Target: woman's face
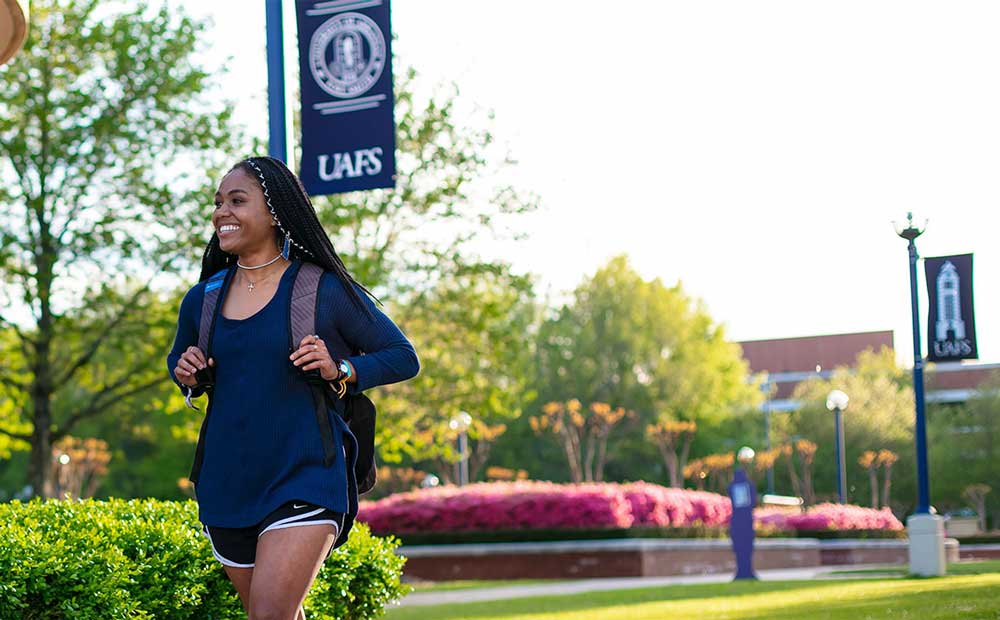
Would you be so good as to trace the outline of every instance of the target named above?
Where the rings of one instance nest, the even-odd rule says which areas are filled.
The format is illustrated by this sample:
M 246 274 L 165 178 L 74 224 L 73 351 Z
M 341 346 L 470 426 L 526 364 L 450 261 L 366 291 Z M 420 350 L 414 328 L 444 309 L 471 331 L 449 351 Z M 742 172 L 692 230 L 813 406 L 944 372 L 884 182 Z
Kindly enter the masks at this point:
M 237 255 L 244 255 L 276 247 L 273 219 L 267 207 L 260 185 L 240 167 L 226 174 L 215 195 L 215 209 L 212 216 L 212 222 L 219 239 L 220 247 L 224 252 Z

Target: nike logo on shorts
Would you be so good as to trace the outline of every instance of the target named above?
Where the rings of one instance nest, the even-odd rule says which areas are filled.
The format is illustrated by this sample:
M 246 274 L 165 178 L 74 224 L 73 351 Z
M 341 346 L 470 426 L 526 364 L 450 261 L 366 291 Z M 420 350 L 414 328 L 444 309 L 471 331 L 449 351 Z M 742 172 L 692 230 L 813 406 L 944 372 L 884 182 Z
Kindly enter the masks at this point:
M 309 507 L 309 504 L 301 504 L 301 505 L 293 503 L 292 508 L 296 510 Z

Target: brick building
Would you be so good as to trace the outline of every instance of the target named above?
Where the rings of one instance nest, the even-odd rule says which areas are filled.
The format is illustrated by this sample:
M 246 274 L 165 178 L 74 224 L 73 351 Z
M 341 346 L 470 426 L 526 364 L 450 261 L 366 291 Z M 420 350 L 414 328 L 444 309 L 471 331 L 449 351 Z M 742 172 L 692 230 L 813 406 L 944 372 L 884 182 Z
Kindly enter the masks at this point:
M 775 384 L 775 391 L 766 405 L 773 411 L 789 411 L 799 407 L 791 397 L 797 384 L 811 377 L 829 378 L 836 367 L 853 365 L 858 354 L 867 349 L 878 350 L 884 347 L 894 349 L 893 331 L 867 332 L 739 342 L 752 374 L 767 373 L 767 380 Z M 927 402 L 957 403 L 965 401 L 991 374 L 1000 369 L 1000 364 L 948 362 L 930 365 L 926 378 Z

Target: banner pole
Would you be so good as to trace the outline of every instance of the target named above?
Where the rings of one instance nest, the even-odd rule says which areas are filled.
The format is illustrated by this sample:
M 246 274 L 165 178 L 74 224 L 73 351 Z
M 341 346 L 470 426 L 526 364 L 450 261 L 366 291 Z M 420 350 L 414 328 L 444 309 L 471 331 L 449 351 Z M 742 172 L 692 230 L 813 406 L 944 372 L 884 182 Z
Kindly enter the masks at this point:
M 911 294 L 911 310 L 913 330 L 914 354 L 914 363 L 913 374 L 916 416 L 915 435 L 917 464 L 918 498 L 916 513 L 921 514 L 929 514 L 929 490 L 927 454 L 925 406 L 923 372 L 924 368 L 924 362 L 921 349 L 917 289 L 917 266 L 918 256 L 914 239 L 910 239 L 908 249 L 909 259 Z
M 286 128 L 286 118 L 285 85 L 283 45 L 283 21 L 281 0 L 265 0 L 266 18 L 266 44 L 268 80 L 269 147 L 268 155 L 287 163 L 288 158 Z

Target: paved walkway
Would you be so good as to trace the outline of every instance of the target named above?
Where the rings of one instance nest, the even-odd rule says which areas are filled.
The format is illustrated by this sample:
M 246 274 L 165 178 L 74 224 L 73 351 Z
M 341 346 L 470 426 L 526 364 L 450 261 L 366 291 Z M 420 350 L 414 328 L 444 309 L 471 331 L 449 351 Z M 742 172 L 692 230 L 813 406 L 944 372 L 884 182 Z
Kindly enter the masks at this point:
M 408 595 L 401 601 L 401 605 L 414 606 L 487 601 L 548 595 L 574 594 L 588 592 L 689 584 L 724 583 L 732 581 L 732 574 L 722 574 L 654 577 L 584 579 L 543 583 L 433 592 L 415 592 Z M 885 565 L 845 565 L 784 569 L 759 570 L 758 575 L 761 580 L 776 581 L 845 578 L 833 572 L 884 567 L 888 569 L 899 568 Z M 872 573 L 870 577 L 885 577 L 877 573 Z M 858 578 L 862 576 L 852 575 L 848 578 Z

